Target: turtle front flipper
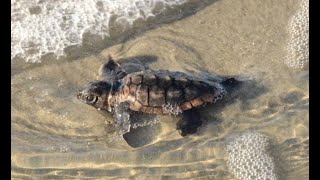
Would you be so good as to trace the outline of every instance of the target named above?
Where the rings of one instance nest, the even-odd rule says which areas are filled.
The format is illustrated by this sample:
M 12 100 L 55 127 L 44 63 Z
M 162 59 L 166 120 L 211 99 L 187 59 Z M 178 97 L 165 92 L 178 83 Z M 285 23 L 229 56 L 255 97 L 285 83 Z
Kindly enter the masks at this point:
M 130 111 L 128 103 L 122 103 L 114 107 L 114 114 L 113 114 L 115 122 L 115 125 L 118 129 L 121 135 L 130 131 L 131 124 L 130 121 Z
M 102 65 L 99 70 L 97 79 L 106 81 L 111 82 L 117 81 L 121 79 L 125 76 L 127 75 L 127 74 L 124 69 L 120 66 L 120 64 L 115 62 L 113 58 L 109 55 L 109 57 L 108 62 Z
M 181 119 L 177 122 L 176 127 L 179 132 L 181 136 L 187 136 L 187 135 L 196 133 L 199 128 L 202 124 L 202 122 L 200 118 L 200 114 L 197 109 L 193 109 L 182 112 L 182 116 Z
M 160 133 L 161 129 L 161 127 L 158 120 L 156 115 L 147 114 L 130 110 L 129 107 L 128 103 L 121 103 L 115 108 L 115 112 L 114 115 L 116 123 L 116 127 L 119 129 L 120 133 L 128 144 L 129 145 L 134 148 L 141 147 L 145 145 L 149 144 L 156 139 L 156 136 Z

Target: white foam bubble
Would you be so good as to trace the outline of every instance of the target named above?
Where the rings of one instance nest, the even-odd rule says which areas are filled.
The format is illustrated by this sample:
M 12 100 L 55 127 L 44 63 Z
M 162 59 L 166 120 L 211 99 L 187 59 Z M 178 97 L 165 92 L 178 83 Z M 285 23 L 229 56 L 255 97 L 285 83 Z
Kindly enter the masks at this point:
M 287 46 L 287 55 L 284 62 L 290 67 L 293 68 L 298 69 L 302 68 L 308 63 L 309 59 L 309 0 L 301 0 L 301 2 L 298 9 L 296 14 L 293 15 L 289 22 L 288 30 L 289 32 L 289 40 Z
M 237 137 L 231 140 L 226 147 L 228 161 L 227 162 L 228 167 L 231 172 L 238 178 L 242 180 L 256 179 L 267 180 L 273 180 L 277 179 L 275 172 L 275 167 L 274 162 L 272 158 L 267 151 L 268 144 L 268 138 L 260 133 L 254 132 L 248 132 Z
M 109 36 L 109 23 L 112 16 L 116 17 L 116 22 L 131 25 L 135 20 L 140 19 L 146 20 L 150 17 L 156 16 L 153 11 L 156 7 L 158 14 L 170 7 L 183 4 L 189 0 L 67 0 L 50 1 L 48 0 L 11 0 L 11 59 L 18 57 L 22 57 L 28 62 L 40 62 L 40 57 L 48 53 L 53 53 L 60 57 L 64 55 L 64 48 L 73 45 L 80 45 L 82 41 L 82 35 L 87 32 L 103 36 Z

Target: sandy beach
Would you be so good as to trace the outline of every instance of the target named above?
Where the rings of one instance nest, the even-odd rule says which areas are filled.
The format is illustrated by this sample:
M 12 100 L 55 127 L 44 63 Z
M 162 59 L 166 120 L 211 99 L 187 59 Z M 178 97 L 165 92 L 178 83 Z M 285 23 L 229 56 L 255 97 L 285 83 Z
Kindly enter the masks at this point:
M 76 58 L 72 57 L 53 61 L 49 59 L 37 64 L 17 62 L 12 63 L 11 90 L 11 125 L 12 178 L 22 179 L 32 177 L 38 178 L 71 179 L 97 178 L 118 179 L 166 179 L 189 178 L 212 179 L 237 179 L 238 177 L 230 170 L 226 145 L 240 134 L 253 132 L 261 134 L 267 137 L 269 145 L 266 151 L 271 158 L 275 169 L 273 173 L 280 179 L 297 180 L 309 178 L 309 68 L 297 70 L 290 68 L 284 63 L 288 34 L 287 27 L 289 19 L 297 11 L 298 3 L 292 0 L 279 1 L 231 0 L 218 0 L 194 14 L 169 24 L 164 24 L 145 32 L 137 34 L 124 42 L 105 48 L 101 51 Z M 135 149 L 131 148 L 122 138 L 114 135 L 112 125 L 113 118 L 79 102 L 75 96 L 75 92 L 86 83 L 96 78 L 99 68 L 111 53 L 119 62 L 126 60 L 139 61 L 152 69 L 163 69 L 186 72 L 204 72 L 220 76 L 234 76 L 245 79 L 253 79 L 254 83 L 244 89 L 239 97 L 218 109 L 212 105 L 203 110 L 203 116 L 209 123 L 201 128 L 198 135 L 182 138 L 175 129 L 176 118 L 171 116 L 160 117 L 160 124 L 155 124 L 149 135 L 150 141 L 145 146 Z M 137 135 L 135 141 L 148 141 Z M 95 47 L 92 42 L 89 48 Z

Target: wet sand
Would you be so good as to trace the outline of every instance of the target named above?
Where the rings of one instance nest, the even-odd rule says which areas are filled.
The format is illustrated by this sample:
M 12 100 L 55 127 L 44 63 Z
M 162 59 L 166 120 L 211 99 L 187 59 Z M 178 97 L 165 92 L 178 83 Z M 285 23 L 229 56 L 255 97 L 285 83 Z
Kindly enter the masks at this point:
M 32 65 L 23 70 L 13 63 L 12 68 L 16 73 L 12 74 L 11 100 L 12 104 L 12 158 L 12 177 L 18 179 L 32 177 L 39 178 L 70 179 L 96 178 L 125 179 L 129 178 L 150 179 L 200 178 L 207 179 L 233 179 L 237 178 L 228 169 L 226 162 L 228 158 L 224 149 L 228 138 L 243 132 L 255 131 L 266 135 L 272 143 L 269 151 L 275 162 L 279 179 L 308 179 L 309 143 L 309 118 L 308 114 L 309 100 L 308 69 L 294 70 L 287 67 L 283 62 L 285 54 L 286 39 L 288 35 L 286 27 L 289 19 L 296 11 L 297 3 L 292 0 L 281 1 L 221 0 L 215 2 L 196 14 L 170 24 L 166 24 L 132 38 L 126 42 L 104 49 L 98 54 L 79 59 L 71 59 L 48 64 Z M 123 139 L 113 135 L 111 116 L 100 113 L 95 109 L 81 103 L 75 99 L 75 91 L 89 81 L 95 79 L 100 65 L 104 63 L 110 53 L 119 59 L 138 59 L 153 69 L 164 69 L 180 71 L 206 72 L 223 76 L 236 76 L 254 79 L 254 83 L 242 90 L 239 97 L 217 108 L 213 105 L 207 107 L 203 112 L 203 118 L 208 120 L 208 124 L 200 129 L 198 135 L 182 138 L 175 129 L 176 117 L 160 117 L 161 123 L 154 126 L 155 133 L 150 135 L 152 140 L 143 147 L 132 149 Z

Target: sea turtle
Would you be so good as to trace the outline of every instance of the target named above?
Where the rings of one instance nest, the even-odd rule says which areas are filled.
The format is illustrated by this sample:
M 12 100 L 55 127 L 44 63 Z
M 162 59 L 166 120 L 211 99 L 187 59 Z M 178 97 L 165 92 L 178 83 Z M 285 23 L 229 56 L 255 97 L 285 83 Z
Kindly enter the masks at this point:
M 211 80 L 181 72 L 176 72 L 165 70 L 142 70 L 129 73 L 124 70 L 121 65 L 109 57 L 108 63 L 103 64 L 99 71 L 98 79 L 89 83 L 77 92 L 77 98 L 83 102 L 92 106 L 102 111 L 105 110 L 113 114 L 115 118 L 115 123 L 127 133 L 130 129 L 130 121 L 137 112 L 144 114 L 164 114 L 162 115 L 172 114 L 176 115 L 183 114 L 177 124 L 177 128 L 182 136 L 195 133 L 202 123 L 199 119 L 199 112 L 196 110 L 208 103 L 213 103 L 222 98 L 227 94 L 225 85 L 236 84 L 238 81 L 233 78 L 226 78 L 222 80 Z

